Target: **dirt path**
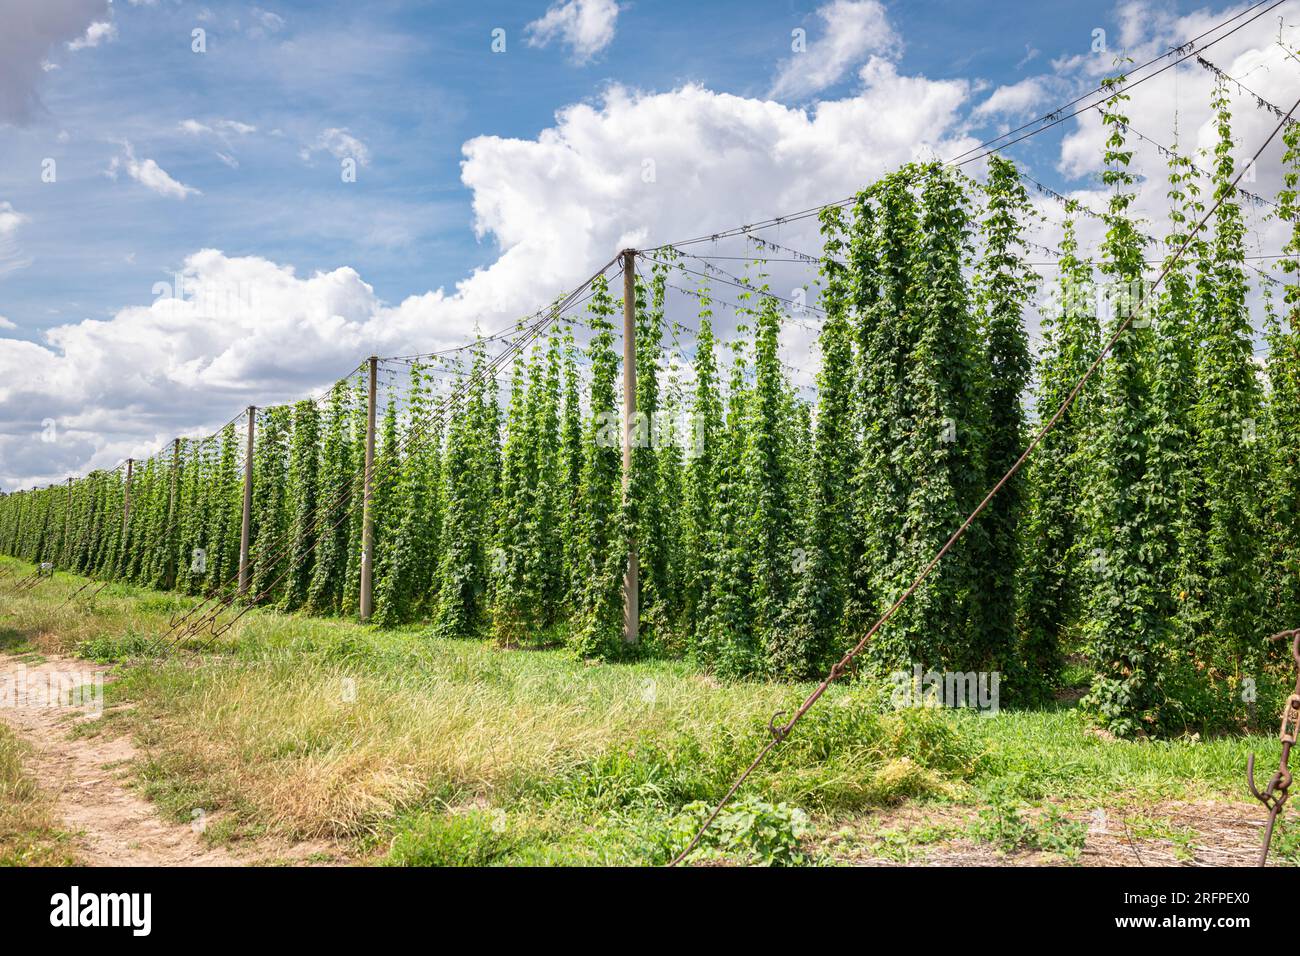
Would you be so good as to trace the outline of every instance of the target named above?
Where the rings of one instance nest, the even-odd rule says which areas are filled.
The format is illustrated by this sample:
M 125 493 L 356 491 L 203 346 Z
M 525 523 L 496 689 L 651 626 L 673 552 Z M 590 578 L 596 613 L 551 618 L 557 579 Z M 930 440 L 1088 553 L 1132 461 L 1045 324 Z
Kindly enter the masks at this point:
M 151 804 L 126 786 L 127 767 L 137 754 L 130 738 L 102 736 L 72 737 L 77 722 L 95 719 L 93 700 L 82 706 L 42 706 L 47 687 L 90 683 L 108 670 L 85 661 L 49 656 L 40 663 L 24 664 L 21 659 L 0 654 L 0 675 L 27 692 L 0 705 L 0 718 L 34 749 L 29 768 L 41 787 L 53 796 L 55 812 L 76 841 L 76 853 L 82 863 L 95 866 L 228 866 L 248 863 L 223 849 L 206 846 L 194 828 L 162 821 Z

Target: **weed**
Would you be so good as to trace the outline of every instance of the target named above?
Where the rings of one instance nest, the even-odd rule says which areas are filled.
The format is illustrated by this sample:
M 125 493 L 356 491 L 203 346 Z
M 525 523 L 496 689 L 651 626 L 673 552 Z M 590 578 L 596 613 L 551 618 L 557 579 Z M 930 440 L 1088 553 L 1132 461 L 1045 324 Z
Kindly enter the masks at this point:
M 487 866 L 498 862 L 512 848 L 512 840 L 507 832 L 504 813 L 481 810 L 469 810 L 460 812 L 424 813 L 415 818 L 394 837 L 386 863 L 397 866 L 443 867 L 463 866 Z
M 1025 817 L 1016 799 L 1017 781 L 1012 779 L 994 781 L 984 792 L 985 802 L 969 829 L 970 835 L 979 842 L 991 844 L 1004 854 L 1023 849 L 1036 849 L 1055 854 L 1071 861 L 1077 860 L 1086 842 L 1088 827 L 1086 822 L 1072 820 L 1055 805 L 1050 805 L 1037 820 Z
M 80 643 L 77 648 L 77 654 L 86 659 L 103 664 L 111 664 L 144 656 L 154 651 L 152 639 L 136 632 L 132 631 L 120 636 L 102 634 Z
M 1069 861 L 1077 861 L 1085 845 L 1088 833 L 1088 826 L 1086 822 L 1073 820 L 1068 817 L 1056 806 L 1050 806 L 1035 829 L 1035 845 L 1043 851 L 1056 854 Z
M 773 805 L 751 796 L 734 801 L 718 816 L 689 859 L 697 861 L 707 859 L 730 859 L 745 863 L 756 863 L 767 866 L 791 866 L 807 862 L 799 839 L 809 831 L 808 816 L 801 810 L 782 803 Z M 687 806 L 675 820 L 673 828 L 682 848 L 686 846 L 714 808 L 705 802 L 696 802 Z

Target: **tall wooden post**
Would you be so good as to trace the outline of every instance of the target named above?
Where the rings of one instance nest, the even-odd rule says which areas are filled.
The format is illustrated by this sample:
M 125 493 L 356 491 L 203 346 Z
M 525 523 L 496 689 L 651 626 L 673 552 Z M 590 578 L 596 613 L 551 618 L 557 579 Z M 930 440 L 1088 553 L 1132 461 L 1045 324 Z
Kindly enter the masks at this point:
M 169 557 L 166 562 L 168 587 L 175 585 L 177 571 L 175 546 L 176 542 L 176 518 L 181 439 L 175 438 L 173 444 L 173 458 L 170 479 L 169 500 L 166 529 Z
M 128 458 L 124 489 L 123 515 L 122 530 L 122 547 L 125 547 L 131 507 L 131 489 L 133 473 L 134 458 Z
M 623 251 L 624 351 L 624 397 L 623 497 L 625 504 L 629 495 L 632 472 L 633 436 L 640 435 L 636 418 L 636 250 L 628 249 Z M 624 582 L 625 614 L 624 619 L 624 642 L 635 645 L 639 639 L 639 559 L 636 540 L 631 536 Z
M 70 544 L 69 540 L 70 528 L 70 516 L 72 505 L 73 478 L 70 476 L 67 480 L 67 490 L 65 500 L 65 506 L 64 525 L 60 561 L 66 568 L 70 563 L 69 558 Z
M 363 530 L 360 584 L 360 617 L 363 622 L 369 621 L 373 608 L 372 589 L 374 536 L 372 502 L 373 497 L 377 386 L 377 357 L 371 356 L 368 361 L 369 369 L 365 463 L 363 477 Z
M 247 427 L 245 463 L 243 481 L 242 510 L 238 578 L 238 589 L 241 596 L 247 592 L 250 582 L 250 568 L 249 559 L 253 481 L 252 473 L 254 454 L 254 442 L 256 407 L 251 405 L 247 408 Z

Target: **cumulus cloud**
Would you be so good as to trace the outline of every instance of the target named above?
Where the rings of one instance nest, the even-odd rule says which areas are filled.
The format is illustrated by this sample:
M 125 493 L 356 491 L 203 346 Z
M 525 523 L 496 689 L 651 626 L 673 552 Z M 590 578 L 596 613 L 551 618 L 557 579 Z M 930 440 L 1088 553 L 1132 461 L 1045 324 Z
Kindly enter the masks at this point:
M 350 267 L 300 277 L 293 269 L 256 257 L 229 257 L 216 250 L 203 250 L 187 258 L 177 275 L 155 285 L 151 303 L 125 307 L 110 319 L 82 321 L 49 329 L 42 344 L 0 338 L 0 404 L 6 411 L 0 426 L 0 485 L 28 485 L 68 471 L 112 465 L 126 455 L 144 456 L 177 435 L 192 434 L 250 400 L 263 405 L 299 397 L 353 369 L 361 355 L 427 348 L 435 343 L 460 344 L 472 335 L 476 317 L 468 303 L 452 302 L 440 292 L 428 293 L 392 308 L 379 300 L 370 286 Z M 42 421 L 55 421 L 57 442 L 41 442 Z
M 16 211 L 9 201 L 0 201 L 0 240 L 11 238 L 21 224 L 26 221 L 27 217 Z
M 16 324 L 6 317 L 0 315 L 0 330 L 16 330 Z
M 1037 77 L 1031 77 L 1014 84 L 1000 86 L 972 111 L 977 118 L 996 116 L 1018 116 L 1027 113 L 1044 100 L 1047 94 L 1044 80 Z
M 14 411 L 0 428 L 0 485 L 25 486 L 152 452 L 178 434 L 204 433 L 245 405 L 286 401 L 335 380 L 368 354 L 403 354 L 465 344 L 478 327 L 495 332 L 580 281 L 624 246 L 672 240 L 849 194 L 882 171 L 921 152 L 957 150 L 974 144 L 956 131 L 959 110 L 969 94 L 964 83 L 903 76 L 883 61 L 865 72 L 861 94 L 804 110 L 690 86 L 651 95 L 613 86 L 599 102 L 568 106 L 536 140 L 482 136 L 465 143 L 462 181 L 472 191 L 476 230 L 500 249 L 496 261 L 449 288 L 416 294 L 394 304 L 382 301 L 361 275 L 345 267 L 308 276 L 260 257 L 233 257 L 208 249 L 185 260 L 182 281 L 165 283 L 157 301 L 124 307 L 111 317 L 57 326 L 39 343 L 0 339 L 0 404 Z M 816 221 L 783 229 L 782 241 L 816 250 Z M 59 444 L 38 441 L 45 418 L 59 422 Z M 653 160 L 654 182 L 645 181 L 646 160 Z M 774 279 L 792 285 L 803 276 Z
M 156 450 L 176 435 L 202 433 L 227 420 L 240 406 L 287 401 L 335 380 L 368 354 L 398 354 L 461 345 L 480 327 L 495 331 L 571 287 L 625 246 L 642 247 L 698 235 L 847 196 L 887 170 L 912 159 L 951 156 L 975 145 L 969 120 L 1017 105 L 1011 92 L 973 104 L 974 83 L 963 80 L 938 81 L 903 73 L 887 50 L 848 58 L 861 86 L 853 94 L 801 108 L 689 86 L 653 94 L 612 86 L 598 100 L 567 106 L 536 138 L 476 137 L 463 145 L 462 181 L 472 194 L 475 230 L 496 249 L 495 261 L 452 286 L 410 296 L 395 304 L 381 300 L 361 275 L 347 266 L 302 276 L 286 264 L 206 250 L 184 260 L 184 279 L 156 301 L 124 305 L 113 317 L 59 325 L 38 342 L 0 338 L 0 486 L 28 486 Z M 1192 65 L 1140 87 L 1127 109 L 1135 129 L 1168 138 L 1176 114 L 1184 145 L 1210 146 L 1209 75 Z M 1215 62 L 1287 107 L 1291 66 L 1266 29 L 1215 46 Z M 1058 158 L 1066 175 L 1078 175 L 1072 195 L 1100 210 L 1106 199 L 1096 180 L 1102 137 L 1092 112 L 1070 123 Z M 1152 220 L 1147 231 L 1162 233 L 1165 210 L 1164 159 L 1150 146 L 1135 142 L 1134 167 L 1149 180 L 1137 210 Z M 1134 54 L 1140 60 L 1207 29 L 1217 18 L 1206 11 L 1154 28 Z M 1238 137 L 1252 150 L 1276 119 L 1237 97 L 1234 115 Z M 766 234 L 793 248 L 816 253 L 820 247 L 816 220 L 803 220 Z M 1061 210 L 1047 197 L 1033 196 L 1048 221 L 1032 238 L 1057 245 Z M 1248 226 L 1260 228 L 1264 252 L 1280 247 L 1280 226 L 1247 209 Z M 806 268 L 775 264 L 772 287 L 780 292 L 808 279 Z M 1251 188 L 1271 196 L 1281 176 L 1273 152 Z M 1092 76 L 1090 64 L 1074 73 L 1037 77 L 1049 89 Z M 58 420 L 60 442 L 46 445 L 36 437 L 45 418 Z M 329 129 L 306 152 L 350 148 Z M 1101 226 L 1082 219 L 1084 249 L 1094 250 Z M 794 322 L 782 342 L 795 349 L 803 330 Z M 1300 37 L 1289 28 L 1284 40 L 1294 47 Z M 746 252 L 743 239 L 725 252 Z
M 575 62 L 585 64 L 607 47 L 614 39 L 617 19 L 620 9 L 615 0 L 567 0 L 567 2 L 553 4 L 542 17 L 528 24 L 525 29 L 529 45 L 543 48 L 556 39 L 568 47 Z
M 124 171 L 132 179 L 161 196 L 183 200 L 192 195 L 202 195 L 198 189 L 181 183 L 175 179 L 163 169 L 152 159 L 138 160 L 130 141 L 123 141 L 121 154 L 112 158 L 106 173 L 110 178 L 116 179 L 120 170 Z
M 0 8 L 0 124 L 26 125 L 43 109 L 38 92 L 42 76 L 54 65 L 50 59 L 51 51 L 83 38 L 92 24 L 103 21 L 109 10 L 108 0 L 7 0 Z
M 1192 60 L 1134 88 L 1125 109 L 1133 129 L 1172 147 L 1176 128 L 1181 150 L 1188 152 L 1213 147 L 1214 133 L 1209 103 L 1215 78 Z M 1231 75 L 1243 79 L 1255 92 L 1287 109 L 1294 100 L 1293 61 L 1278 43 L 1278 27 L 1265 18 L 1216 44 L 1204 56 Z M 1222 11 L 1201 10 L 1182 16 L 1166 15 L 1147 21 L 1147 33 L 1138 34 L 1138 26 L 1149 6 L 1144 2 L 1123 3 L 1117 12 L 1123 26 L 1124 53 L 1140 63 L 1212 28 L 1225 17 Z M 1057 170 L 1075 179 L 1095 176 L 1101 169 L 1105 136 L 1098 111 L 1081 114 L 1062 144 Z M 1246 159 L 1274 126 L 1277 117 L 1255 107 L 1252 99 L 1231 91 L 1234 135 L 1241 145 L 1237 159 Z M 1163 178 L 1165 161 L 1155 147 L 1132 136 L 1136 170 L 1151 177 Z M 1273 150 L 1259 165 L 1256 191 L 1271 195 L 1280 181 L 1279 150 Z M 1090 61 L 1073 63 L 1064 73 L 1080 77 L 1096 75 L 1097 66 Z M 1300 26 L 1286 25 L 1281 40 L 1292 50 L 1300 40 Z M 1208 170 L 1210 162 L 1202 157 L 1197 161 Z M 1154 190 L 1163 202 L 1164 190 Z
M 525 288 L 536 274 L 576 278 L 623 246 L 653 244 L 770 216 L 773 211 L 805 208 L 850 193 L 890 167 L 927 152 L 955 148 L 955 112 L 966 95 L 965 84 L 900 77 L 889 64 L 879 64 L 864 78 L 868 85 L 861 95 L 804 110 L 689 86 L 668 93 L 637 94 L 615 86 L 600 105 L 579 104 L 560 111 L 555 125 L 534 141 L 481 136 L 466 143 L 462 179 L 473 191 L 477 230 L 496 239 L 502 250 L 497 262 L 465 283 L 488 297 L 496 290 Z M 786 237 L 815 244 L 816 224 L 787 229 Z
M 824 25 L 821 37 L 808 44 L 805 50 L 795 53 L 781 64 L 771 90 L 771 95 L 780 98 L 802 98 L 819 92 L 842 80 L 852 68 L 871 56 L 896 52 L 901 40 L 890 23 L 883 5 L 876 0 L 834 0 L 816 10 Z
M 95 21 L 89 25 L 84 35 L 68 42 L 67 48 L 74 52 L 85 49 L 98 47 L 101 43 L 110 42 L 117 38 L 117 27 L 112 21 Z

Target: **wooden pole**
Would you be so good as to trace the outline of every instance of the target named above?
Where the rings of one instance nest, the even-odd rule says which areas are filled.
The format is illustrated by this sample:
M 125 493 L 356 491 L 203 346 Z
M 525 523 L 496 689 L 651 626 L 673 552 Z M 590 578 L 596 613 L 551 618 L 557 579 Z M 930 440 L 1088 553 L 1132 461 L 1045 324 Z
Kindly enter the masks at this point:
M 624 396 L 623 496 L 625 504 L 629 495 L 632 471 L 633 435 L 639 432 L 636 419 L 636 250 L 628 249 L 623 251 L 624 353 Z M 624 584 L 625 611 L 624 620 L 624 642 L 631 645 L 639 642 L 639 557 L 635 537 L 630 537 Z
M 363 530 L 360 585 L 360 617 L 363 622 L 368 622 L 373 611 L 372 582 L 374 535 L 372 501 L 373 497 L 377 385 L 377 357 L 371 356 L 368 361 L 369 370 L 365 464 L 363 479 Z
M 73 477 L 67 478 L 67 488 L 65 504 L 64 526 L 60 562 L 66 567 L 70 564 L 69 557 L 70 544 L 69 540 L 70 528 L 70 516 L 72 504 Z
M 168 587 L 174 586 L 176 577 L 175 552 L 175 541 L 178 480 L 180 464 L 180 458 L 181 438 L 175 438 L 173 444 L 173 458 L 170 479 L 168 514 L 167 521 L 167 544 L 169 552 L 169 556 L 166 563 Z
M 241 595 L 246 593 L 250 584 L 250 576 L 249 551 L 250 547 L 253 480 L 252 472 L 254 455 L 254 442 L 256 407 L 251 405 L 247 409 L 246 449 L 243 488 L 238 583 L 238 590 Z
M 122 540 L 121 544 L 123 548 L 125 547 L 131 507 L 131 489 L 133 474 L 134 459 L 128 457 L 124 491 L 122 534 Z

